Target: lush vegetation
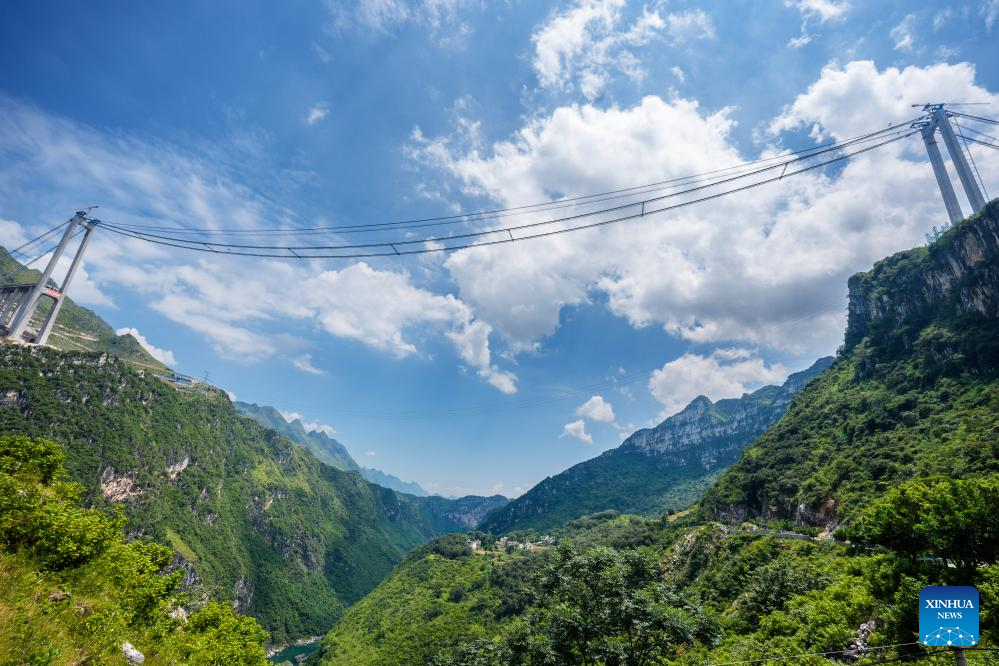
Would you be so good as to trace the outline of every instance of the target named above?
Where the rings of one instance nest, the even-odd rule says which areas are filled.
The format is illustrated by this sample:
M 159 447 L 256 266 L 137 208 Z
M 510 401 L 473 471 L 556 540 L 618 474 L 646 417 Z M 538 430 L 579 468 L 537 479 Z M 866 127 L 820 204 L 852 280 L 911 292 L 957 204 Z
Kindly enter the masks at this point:
M 63 449 L 51 441 L 3 434 L 0 438 L 0 627 L 0 665 L 108 663 L 121 654 L 123 642 L 132 643 L 146 658 L 146 663 L 230 664 L 265 665 L 263 645 L 269 635 L 251 618 L 237 615 L 229 605 L 212 602 L 202 605 L 185 621 L 176 609 L 190 599 L 179 591 L 184 572 L 173 567 L 174 553 L 168 548 L 146 540 L 126 541 L 121 530 L 126 521 L 121 511 L 111 513 L 79 507 L 83 486 L 65 480 Z
M 987 527 L 999 523 L 999 476 L 975 481 L 942 478 L 904 483 L 873 503 L 857 522 L 840 532 L 855 543 L 881 546 L 910 559 L 938 557 L 945 566 L 972 570 L 983 564 L 994 564 L 999 554 L 999 530 Z
M 639 430 L 618 447 L 542 481 L 521 496 L 485 517 L 478 528 L 499 533 L 525 529 L 545 531 L 582 516 L 605 510 L 653 516 L 684 508 L 699 498 L 739 456 L 743 448 L 783 414 L 792 395 L 829 365 L 831 358 L 823 358 L 805 371 L 795 374 L 782 386 L 766 386 L 742 397 L 712 402 L 701 395 L 680 412 L 668 418 L 654 428 Z
M 238 654 L 258 660 L 261 629 L 223 604 L 207 603 L 184 624 L 167 612 L 184 601 L 179 582 L 193 569 L 205 585 L 257 616 L 279 638 L 312 633 L 339 619 L 313 661 L 330 664 L 541 665 L 572 664 L 700 666 L 820 653 L 804 661 L 870 664 L 916 656 L 937 662 L 953 658 L 916 645 L 918 592 L 925 584 L 976 585 L 982 597 L 981 640 L 991 647 L 999 638 L 999 462 L 999 206 L 992 204 L 981 216 L 958 225 L 930 247 L 899 254 L 851 281 L 851 312 L 846 344 L 833 365 L 799 394 L 782 420 L 752 444 L 693 509 L 655 520 L 604 510 L 549 529 L 559 543 L 529 551 L 511 547 L 471 550 L 457 534 L 418 547 L 378 586 L 343 614 L 343 608 L 376 585 L 405 551 L 449 526 L 467 525 L 482 503 L 408 497 L 364 482 L 357 473 L 334 470 L 285 437 L 238 416 L 225 396 L 179 392 L 105 356 L 3 347 L 0 368 L 0 432 L 28 434 L 0 441 L 0 622 L 13 628 L 0 641 L 10 663 L 45 663 L 103 659 L 129 640 L 155 660 L 234 664 Z M 530 530 L 509 534 L 513 540 L 534 540 Z M 70 476 L 83 487 L 61 477 L 62 454 Z M 976 660 L 995 662 L 993 653 L 975 653 Z M 181 556 L 147 539 L 170 542 Z M 496 535 L 474 533 L 488 545 Z
M 307 431 L 300 420 L 295 420 L 289 423 L 279 411 L 273 407 L 236 401 L 234 405 L 239 413 L 252 419 L 264 426 L 279 432 L 295 442 L 309 449 L 320 461 L 338 469 L 358 471 L 368 481 L 389 489 L 421 497 L 430 495 L 416 482 L 406 482 L 393 475 L 372 468 L 360 467 L 340 442 L 321 431 Z
M 417 549 L 374 591 L 349 610 L 333 632 L 324 639 L 321 654 L 322 664 L 364 665 L 424 664 L 437 653 L 456 642 L 458 636 L 470 639 L 490 636 L 500 622 L 523 609 L 527 572 L 534 556 L 518 553 L 500 553 L 490 556 L 473 554 L 460 535 L 443 538 Z
M 600 545 L 578 553 L 570 544 L 555 548 L 533 578 L 533 603 L 523 617 L 509 623 L 498 638 L 463 644 L 456 649 L 437 656 L 436 663 L 449 666 L 472 663 L 495 664 L 617 664 L 635 666 L 656 663 L 673 655 L 678 646 L 699 642 L 708 645 L 716 643 L 720 634 L 720 622 L 693 599 L 680 593 L 676 587 L 665 580 L 654 550 L 650 548 L 619 550 Z
M 86 353 L 63 353 L 43 348 L 0 347 L 0 432 L 50 438 L 64 445 L 69 476 L 84 486 L 83 501 L 98 508 L 122 502 L 130 530 L 172 545 L 185 556 L 184 565 L 208 594 L 236 602 L 238 609 L 259 619 L 277 641 L 324 633 L 346 607 L 372 589 L 410 549 L 440 534 L 463 529 L 503 498 L 466 498 L 464 505 L 439 498 L 413 498 L 367 483 L 355 472 L 343 472 L 321 464 L 310 452 L 277 433 L 238 415 L 224 394 L 179 391 L 111 356 Z
M 646 515 L 659 515 L 687 506 L 701 496 L 720 475 L 723 470 L 706 471 L 697 460 L 678 466 L 665 459 L 649 455 L 640 450 L 623 445 L 542 481 L 520 497 L 490 514 L 478 525 L 479 529 L 501 533 L 516 530 L 550 531 L 571 520 L 604 510 Z
M 927 584 L 976 585 L 982 596 L 982 645 L 994 645 L 999 638 L 999 571 L 995 567 L 999 514 L 995 503 L 999 476 L 980 482 L 931 479 L 911 482 L 875 502 L 859 515 L 849 544 L 829 538 L 785 537 L 748 523 L 734 530 L 717 523 L 691 525 L 688 518 L 654 520 L 608 513 L 581 519 L 561 529 L 560 545 L 526 555 L 472 551 L 455 535 L 416 549 L 384 583 L 349 611 L 326 639 L 316 664 L 417 664 L 498 666 L 528 664 L 703 664 L 753 660 L 776 655 L 834 652 L 833 658 L 871 662 L 893 655 L 934 658 L 933 651 L 915 645 L 918 615 L 918 591 Z M 916 547 L 896 526 L 896 518 L 910 518 L 914 503 L 935 501 L 941 512 L 927 511 L 915 530 L 942 530 Z M 961 505 L 959 525 L 942 525 L 951 519 L 944 497 L 953 490 Z M 947 566 L 964 544 L 981 544 L 959 567 Z M 869 631 L 860 642 L 858 629 L 866 623 Z M 469 536 L 489 540 L 490 536 L 475 532 Z M 994 659 L 976 653 L 974 661 Z

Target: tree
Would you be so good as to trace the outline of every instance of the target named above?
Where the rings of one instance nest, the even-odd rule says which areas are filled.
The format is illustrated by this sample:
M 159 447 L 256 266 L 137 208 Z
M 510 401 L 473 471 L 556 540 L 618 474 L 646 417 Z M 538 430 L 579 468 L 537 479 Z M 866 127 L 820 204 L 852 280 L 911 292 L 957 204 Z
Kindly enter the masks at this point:
M 263 645 L 269 637 L 267 632 L 252 618 L 236 614 L 228 604 L 212 601 L 191 616 L 186 629 L 188 640 L 186 647 L 188 651 L 187 658 L 189 664 L 212 666 L 244 665 L 248 666 L 266 663 Z
M 963 480 L 940 478 L 913 481 L 899 485 L 871 505 L 852 526 L 843 532 L 846 537 L 860 544 L 882 546 L 908 558 L 929 557 L 938 558 L 961 569 L 973 569 L 983 563 L 994 564 L 999 550 L 999 477 L 994 476 L 986 479 Z
M 620 551 L 601 546 L 577 555 L 568 545 L 555 550 L 538 580 L 536 606 L 525 622 L 508 634 L 507 652 L 519 663 L 542 664 L 605 664 L 609 666 L 644 666 L 666 657 L 678 645 L 698 639 L 711 644 L 717 637 L 719 624 L 665 583 L 653 552 L 647 549 Z
M 2 435 L 0 439 L 0 545 L 10 550 L 23 550 L 31 553 L 46 569 L 57 570 L 82 564 L 98 556 L 119 538 L 125 520 L 119 515 L 109 516 L 99 511 L 77 507 L 84 488 L 78 484 L 63 481 L 63 453 L 58 444 L 41 438 L 35 439 L 14 435 Z

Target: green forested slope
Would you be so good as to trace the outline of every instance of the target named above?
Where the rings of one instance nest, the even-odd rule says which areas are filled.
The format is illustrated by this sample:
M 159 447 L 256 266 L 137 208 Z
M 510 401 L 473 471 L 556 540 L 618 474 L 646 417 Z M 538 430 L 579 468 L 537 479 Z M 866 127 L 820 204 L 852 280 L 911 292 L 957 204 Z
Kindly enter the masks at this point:
M 137 371 L 114 357 L 99 354 L 63 353 L 48 349 L 5 346 L 0 347 L 0 432 L 48 437 L 64 446 L 70 476 L 88 489 L 85 500 L 94 507 L 120 501 L 126 508 L 131 533 L 151 536 L 181 552 L 208 592 L 234 599 L 239 609 L 260 619 L 276 641 L 324 632 L 347 606 L 374 587 L 411 548 L 445 532 L 462 529 L 496 503 L 488 498 L 471 498 L 472 507 L 445 503 L 438 506 L 367 483 L 357 473 L 340 471 L 322 464 L 306 449 L 238 414 L 222 393 L 183 392 Z
M 356 471 L 360 469 L 347 450 L 340 442 L 320 431 L 307 431 L 300 420 L 287 421 L 281 413 L 273 407 L 237 401 L 233 403 L 238 413 L 284 435 L 293 441 L 307 448 L 322 462 L 334 468 L 346 471 Z
M 356 666 L 394 666 L 400 664 L 424 664 L 437 653 L 455 643 L 456 637 L 471 640 L 492 636 L 503 621 L 523 610 L 526 599 L 527 574 L 534 569 L 535 556 L 518 552 L 489 555 L 475 554 L 464 545 L 464 537 L 451 535 L 414 550 L 377 589 L 348 610 L 334 632 L 324 639 L 321 654 L 322 663 Z
M 565 665 L 753 663 L 789 655 L 815 655 L 795 661 L 828 666 L 830 660 L 863 665 L 916 657 L 934 666 L 954 663 L 950 650 L 921 649 L 917 644 L 918 592 L 924 585 L 975 585 L 981 593 L 981 646 L 994 648 L 999 635 L 999 570 L 994 566 L 999 550 L 999 478 L 970 481 L 934 480 L 909 482 L 871 504 L 848 535 L 857 545 L 769 530 L 746 522 L 736 530 L 718 523 L 695 524 L 608 514 L 585 519 L 561 529 L 560 544 L 527 556 L 472 553 L 456 535 L 418 548 L 374 591 L 351 608 L 323 641 L 322 648 L 310 663 L 337 666 L 360 664 L 404 666 L 544 666 Z M 967 521 L 953 521 L 953 497 L 961 497 Z M 989 653 L 972 653 L 973 663 L 992 663 Z
M 854 276 L 850 282 L 850 309 L 846 343 L 833 366 L 799 395 L 782 421 L 752 444 L 704 498 L 703 505 L 708 514 L 727 519 L 750 517 L 779 518 L 817 525 L 836 524 L 900 481 L 925 476 L 973 477 L 999 470 L 999 321 L 999 203 L 993 202 L 979 215 L 959 223 L 930 246 L 900 253 L 877 263 L 871 271 Z

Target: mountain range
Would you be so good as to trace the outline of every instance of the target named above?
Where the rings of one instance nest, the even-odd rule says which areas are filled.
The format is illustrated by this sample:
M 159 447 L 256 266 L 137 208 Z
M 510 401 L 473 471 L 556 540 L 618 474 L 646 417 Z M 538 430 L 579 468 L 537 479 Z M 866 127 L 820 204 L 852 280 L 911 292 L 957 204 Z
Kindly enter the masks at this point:
M 811 380 L 831 365 L 833 357 L 824 357 L 801 372 L 792 374 L 781 386 L 766 386 L 739 398 L 712 401 L 703 395 L 696 398 L 681 411 L 667 418 L 655 427 L 638 430 L 617 447 L 544 480 L 519 497 L 486 516 L 477 528 L 485 531 L 499 533 L 522 529 L 545 531 L 578 517 L 608 509 L 625 513 L 649 515 L 662 514 L 688 506 L 729 466 L 737 460 L 743 448 L 782 416 L 795 395 Z
M 914 506 L 932 508 L 941 483 L 959 491 L 990 535 L 999 462 L 999 203 L 993 201 L 981 213 L 954 226 L 930 244 L 882 260 L 849 280 L 849 318 L 842 349 L 784 383 L 718 403 L 702 397 L 654 428 L 637 431 L 617 448 L 539 484 L 507 509 L 505 497 L 417 497 L 367 482 L 341 444 L 267 407 L 239 406 L 255 418 L 242 416 L 224 392 L 203 384 L 187 389 L 164 381 L 165 367 L 148 361 L 134 337 L 118 335 L 90 311 L 70 308 L 55 344 L 70 348 L 82 333 L 95 351 L 0 345 L 0 434 L 50 438 L 60 445 L 69 479 L 81 483 L 83 504 L 104 511 L 122 507 L 128 543 L 168 543 L 187 598 L 195 608 L 217 596 L 259 620 L 277 642 L 330 631 L 315 662 L 340 663 L 525 663 L 523 649 L 562 655 L 560 627 L 592 617 L 617 617 L 572 596 L 591 572 L 624 612 L 652 599 L 683 609 L 682 620 L 722 632 L 686 636 L 690 660 L 735 661 L 774 651 L 825 652 L 870 638 L 856 627 L 875 620 L 878 640 L 905 645 L 915 631 L 906 610 L 925 584 L 976 584 L 987 603 L 999 603 L 996 567 L 931 567 L 944 543 L 970 544 L 978 524 L 936 525 L 933 539 L 911 539 L 918 514 L 893 527 L 886 519 Z M 61 590 L 0 599 L 0 611 L 47 618 Z M 547 530 L 556 541 L 522 546 L 498 541 L 473 526 L 499 531 Z M 2 551 L 4 566 L 23 573 L 33 566 L 21 553 Z M 114 574 L 91 566 L 86 579 L 107 590 Z M 987 614 L 982 635 L 999 635 L 999 625 Z M 828 538 L 832 533 L 867 546 L 856 550 Z M 688 505 L 691 510 L 653 518 L 622 513 L 658 514 Z M 974 562 L 994 563 L 995 555 L 976 553 Z M 600 645 L 621 645 L 617 634 Z
M 276 641 L 319 633 L 328 628 L 347 606 L 373 588 L 411 548 L 442 534 L 466 530 L 491 509 L 507 501 L 504 497 L 448 499 L 401 494 L 365 481 L 360 474 L 330 467 L 282 434 L 239 415 L 224 392 L 204 386 L 181 390 L 154 374 L 107 353 L 64 352 L 44 347 L 0 346 L 0 432 L 52 439 L 62 445 L 70 478 L 85 487 L 84 501 L 91 507 L 123 506 L 131 538 L 150 537 L 172 546 L 194 596 L 221 596 L 260 621 Z
M 279 410 L 271 406 L 235 401 L 234 406 L 239 413 L 252 419 L 263 425 L 283 434 L 293 441 L 309 449 L 320 461 L 343 471 L 357 471 L 368 481 L 396 491 L 422 497 L 430 494 L 417 483 L 404 481 L 395 476 L 373 468 L 361 467 L 356 462 L 342 443 L 321 430 L 316 429 L 308 430 L 299 418 L 294 418 L 289 421 Z

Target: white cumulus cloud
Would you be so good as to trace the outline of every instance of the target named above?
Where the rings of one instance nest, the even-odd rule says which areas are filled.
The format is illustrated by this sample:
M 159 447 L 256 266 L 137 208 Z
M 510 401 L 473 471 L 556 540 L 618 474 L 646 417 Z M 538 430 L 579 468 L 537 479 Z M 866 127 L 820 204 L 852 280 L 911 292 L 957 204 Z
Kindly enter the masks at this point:
M 387 36 L 393 35 L 405 26 L 410 25 L 425 29 L 433 42 L 445 48 L 462 48 L 472 33 L 472 27 L 465 15 L 474 10 L 482 11 L 482 3 L 477 0 L 324 0 L 333 21 L 333 27 L 337 32 L 359 28 L 376 35 Z
M 289 423 L 300 422 L 303 428 L 307 432 L 321 432 L 332 438 L 336 433 L 335 429 L 331 426 L 317 421 L 306 421 L 304 417 L 301 413 L 295 411 L 280 409 L 279 407 L 278 411 L 285 420 Z
M 303 418 L 302 414 L 298 412 L 288 410 L 278 409 L 279 412 L 282 416 L 287 422 L 291 423 L 297 420 L 301 421 Z
M 838 2 L 834 0 L 786 0 L 785 5 L 791 7 L 795 7 L 807 18 L 813 18 L 817 20 L 821 23 L 832 20 L 841 19 L 847 14 L 850 9 L 850 3 L 843 1 Z
M 810 33 L 802 32 L 799 36 L 790 38 L 787 44 L 787 48 L 797 49 L 807 45 L 814 39 L 816 35 Z
M 324 263 L 257 260 L 184 252 L 97 232 L 69 295 L 89 305 L 114 306 L 105 293 L 116 287 L 141 296 L 154 311 L 204 337 L 221 358 L 250 363 L 276 357 L 311 375 L 324 373 L 313 364 L 312 350 L 320 341 L 287 333 L 284 323 L 311 323 L 333 336 L 356 340 L 397 357 L 419 353 L 419 344 L 432 334 L 451 342 L 460 363 L 505 394 L 516 391 L 516 375 L 499 367 L 488 346 L 492 328 L 457 297 L 414 286 L 408 273 L 375 269 L 364 263 L 329 271 Z M 240 182 L 245 173 L 229 173 L 224 165 L 251 162 L 217 151 L 196 156 L 173 146 L 120 133 L 108 134 L 0 95 L 0 200 L 23 202 L 39 220 L 57 219 L 66 212 L 48 210 L 49 191 L 59 189 L 61 201 L 101 201 L 100 215 L 119 223 L 194 227 L 210 229 L 287 226 L 297 223 L 292 213 Z M 14 246 L 41 232 L 4 219 L 0 223 L 0 241 Z M 268 175 L 269 184 L 284 179 L 283 171 L 274 168 Z M 322 297 L 301 298 L 301 284 Z M 342 287 L 353 293 L 330 293 Z
M 311 354 L 305 353 L 291 359 L 293 365 L 300 370 L 309 374 L 320 376 L 327 375 L 326 371 L 313 365 Z
M 570 7 L 554 14 L 531 36 L 534 47 L 533 65 L 541 88 L 563 91 L 578 90 L 586 99 L 593 100 L 600 96 L 615 73 L 620 73 L 633 80 L 641 80 L 646 74 L 636 51 L 661 36 L 676 44 L 715 36 L 711 18 L 700 9 L 665 15 L 657 9 L 644 8 L 640 16 L 629 21 L 625 16 L 626 0 L 579 0 Z
M 715 35 L 715 28 L 712 20 L 703 10 L 697 9 L 666 15 L 666 33 L 676 42 L 681 42 L 702 39 L 713 39 Z
M 788 369 L 779 364 L 768 365 L 746 349 L 719 349 L 708 355 L 685 354 L 654 371 L 648 384 L 653 395 L 663 406 L 662 416 L 667 417 L 677 412 L 699 395 L 703 395 L 714 401 L 724 398 L 735 398 L 762 385 L 773 383 L 782 383 L 789 373 Z
M 980 13 L 983 18 L 987 29 L 990 33 L 999 18 L 999 0 L 987 0 L 980 6 Z
M 581 419 L 564 425 L 561 437 L 571 437 L 590 444 L 593 442 L 591 435 L 585 431 L 585 425 L 584 420 Z
M 459 298 L 504 338 L 513 350 L 532 350 L 557 330 L 562 308 L 598 300 L 636 327 L 655 325 L 692 342 L 719 344 L 760 344 L 790 353 L 817 356 L 831 352 L 843 338 L 846 278 L 882 257 L 923 242 L 923 232 L 943 221 L 944 211 L 920 142 L 911 139 L 854 158 L 836 172 L 815 172 L 714 201 L 631 222 L 502 247 L 462 250 L 451 255 L 443 263 L 458 286 Z M 736 118 L 734 109 L 705 110 L 695 100 L 649 96 L 632 106 L 568 105 L 529 118 L 512 136 L 489 145 L 484 144 L 477 121 L 466 117 L 456 134 L 431 139 L 416 133 L 410 155 L 442 173 L 444 186 L 486 197 L 503 206 L 515 206 L 552 198 L 596 193 L 686 176 L 779 153 L 773 145 L 749 155 L 738 149 L 729 135 Z M 881 69 L 868 60 L 824 67 L 820 76 L 769 123 L 769 139 L 781 143 L 786 132 L 810 131 L 815 140 L 844 139 L 903 122 L 919 113 L 910 104 L 940 98 L 999 102 L 999 98 L 975 83 L 974 68 L 967 64 Z M 551 220 L 552 213 L 521 216 L 525 222 Z M 559 209 L 559 216 L 589 210 L 580 206 Z M 994 165 L 993 151 L 982 151 L 980 159 Z
M 915 39 L 914 31 L 916 18 L 914 14 L 907 14 L 903 20 L 890 31 L 890 36 L 894 43 L 894 49 L 909 53 L 913 51 Z
M 401 358 L 417 352 L 416 346 L 404 336 L 407 330 L 420 325 L 428 325 L 442 328 L 463 362 L 476 371 L 478 375 L 503 393 L 516 392 L 515 374 L 501 369 L 492 362 L 489 340 L 492 328 L 483 321 L 476 319 L 468 306 L 453 295 L 439 295 L 412 285 L 408 275 L 389 271 L 378 271 L 362 261 L 338 271 L 325 271 L 307 282 L 307 287 L 314 296 L 311 300 L 317 320 L 325 330 L 339 337 L 354 339 Z
M 9 252 L 25 244 L 28 240 L 24 230 L 20 224 L 14 221 L 0 218 L 0 244 Z
M 576 410 L 575 415 L 599 422 L 612 422 L 615 417 L 613 409 L 611 404 L 604 400 L 602 396 L 597 395 L 590 398 Z
M 319 103 L 309 108 L 306 117 L 306 124 L 313 125 L 328 117 L 330 110 L 328 103 Z
M 336 434 L 335 429 L 330 425 L 318 422 L 303 422 L 304 429 L 308 432 L 321 432 L 331 438 L 333 438 Z

